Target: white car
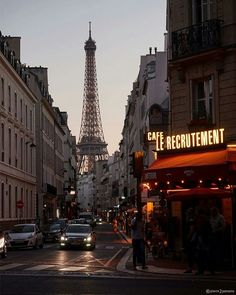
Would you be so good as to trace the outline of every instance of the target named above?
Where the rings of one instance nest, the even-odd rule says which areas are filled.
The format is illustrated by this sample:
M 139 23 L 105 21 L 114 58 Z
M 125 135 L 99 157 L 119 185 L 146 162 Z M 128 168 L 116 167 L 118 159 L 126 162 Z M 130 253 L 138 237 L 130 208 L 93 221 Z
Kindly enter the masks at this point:
M 7 255 L 7 251 L 6 240 L 3 232 L 0 232 L 0 254 L 2 258 L 5 258 Z
M 9 249 L 14 248 L 32 247 L 36 249 L 37 248 L 43 248 L 43 235 L 36 224 L 18 224 L 13 226 L 12 230 L 8 233 L 7 240 L 7 246 Z

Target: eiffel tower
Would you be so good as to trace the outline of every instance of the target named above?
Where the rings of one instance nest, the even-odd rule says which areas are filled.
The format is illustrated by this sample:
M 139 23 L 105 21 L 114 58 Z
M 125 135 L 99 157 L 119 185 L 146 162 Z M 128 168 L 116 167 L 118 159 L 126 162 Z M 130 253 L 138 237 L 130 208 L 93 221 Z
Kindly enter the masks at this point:
M 80 133 L 78 142 L 77 146 L 78 162 L 78 170 L 79 174 L 90 173 L 95 172 L 95 162 L 99 160 L 104 160 L 108 159 L 107 143 L 105 142 L 102 125 L 100 112 L 98 92 L 97 82 L 96 65 L 95 55 L 96 47 L 96 42 L 92 39 L 91 34 L 91 22 L 89 22 L 89 39 L 85 43 L 84 49 L 86 53 L 85 68 L 84 90 L 82 115 Z

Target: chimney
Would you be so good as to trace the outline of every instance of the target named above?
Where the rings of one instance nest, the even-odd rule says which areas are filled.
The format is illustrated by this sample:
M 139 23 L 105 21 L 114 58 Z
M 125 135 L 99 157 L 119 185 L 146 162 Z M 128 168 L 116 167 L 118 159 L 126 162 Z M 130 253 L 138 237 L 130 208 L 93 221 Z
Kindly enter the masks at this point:
M 152 47 L 149 47 L 149 53 L 151 56 L 152 52 Z

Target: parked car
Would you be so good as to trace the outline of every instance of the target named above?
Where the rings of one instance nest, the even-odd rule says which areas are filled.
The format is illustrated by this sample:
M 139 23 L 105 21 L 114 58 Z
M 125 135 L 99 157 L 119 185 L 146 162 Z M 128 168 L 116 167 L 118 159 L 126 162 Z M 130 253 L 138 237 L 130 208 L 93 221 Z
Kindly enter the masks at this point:
M 44 241 L 52 241 L 54 242 L 59 241 L 62 231 L 62 227 L 60 223 L 54 223 L 47 226 L 43 229 L 43 235 Z
M 60 224 L 62 230 L 65 229 L 68 223 L 68 219 L 66 218 L 60 218 L 55 220 L 50 224 Z
M 60 242 L 60 248 L 62 249 L 72 247 L 80 247 L 93 250 L 95 248 L 96 242 L 96 235 L 91 226 L 87 224 L 69 224 L 64 232 L 61 237 Z
M 14 248 L 32 247 L 36 249 L 37 248 L 43 248 L 43 235 L 36 224 L 16 224 L 18 225 L 14 225 L 10 232 L 8 233 L 7 238 L 7 246 L 9 249 Z
M 0 252 L 1 258 L 5 258 L 7 255 L 7 244 L 4 233 L 2 232 L 0 232 Z

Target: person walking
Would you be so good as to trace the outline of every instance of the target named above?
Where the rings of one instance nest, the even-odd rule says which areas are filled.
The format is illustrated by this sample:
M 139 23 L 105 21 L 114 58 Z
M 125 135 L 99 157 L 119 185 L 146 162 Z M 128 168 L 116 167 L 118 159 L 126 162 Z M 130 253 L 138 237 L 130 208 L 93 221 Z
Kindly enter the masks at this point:
M 118 222 L 116 217 L 115 216 L 112 222 L 113 230 L 115 232 L 117 232 L 118 228 Z
M 210 222 L 212 230 L 212 233 L 210 239 L 210 247 L 209 256 L 211 264 L 213 269 L 222 267 L 223 263 L 224 255 L 224 249 L 225 235 L 224 237 L 226 225 L 225 221 L 224 216 L 220 214 L 219 210 L 217 207 L 213 207 L 211 210 Z
M 202 275 L 207 268 L 211 273 L 212 274 L 214 274 L 214 271 L 210 262 L 209 256 L 210 238 L 212 230 L 211 229 L 210 221 L 203 208 L 199 208 L 197 209 L 196 220 L 196 255 L 197 269 L 196 275 Z
M 131 222 L 131 233 L 133 252 L 133 269 L 136 270 L 137 263 L 140 257 L 140 260 L 142 264 L 142 269 L 146 269 L 147 268 L 146 264 L 145 253 L 145 242 L 144 238 L 145 228 L 144 223 L 142 219 L 142 215 L 141 213 L 137 213 Z
M 189 208 L 186 213 L 186 214 L 187 234 L 186 245 L 185 249 L 187 258 L 188 266 L 184 273 L 192 273 L 195 257 L 196 236 L 197 232 L 196 234 L 195 219 L 194 212 L 193 208 Z

